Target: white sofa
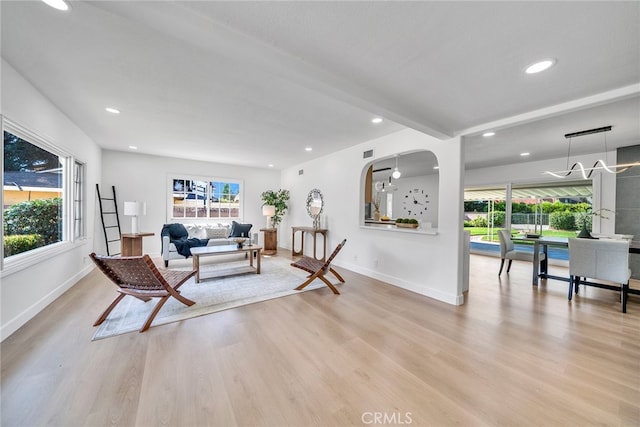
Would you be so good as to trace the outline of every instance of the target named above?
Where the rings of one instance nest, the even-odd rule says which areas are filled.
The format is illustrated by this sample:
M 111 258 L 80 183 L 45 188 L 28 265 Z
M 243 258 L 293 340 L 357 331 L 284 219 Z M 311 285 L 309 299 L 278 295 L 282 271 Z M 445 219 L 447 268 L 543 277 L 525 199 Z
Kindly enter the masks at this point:
M 237 237 L 229 237 L 232 230 L 232 225 L 219 223 L 209 224 L 200 223 L 198 224 L 183 224 L 188 233 L 188 238 L 209 239 L 207 245 L 208 246 L 235 244 L 234 239 Z M 185 259 L 185 257 L 178 252 L 175 244 L 170 242 L 170 237 L 165 234 L 162 238 L 162 257 L 166 268 L 170 259 Z M 257 243 L 258 239 L 258 234 L 249 232 L 247 237 L 251 239 L 249 243 Z

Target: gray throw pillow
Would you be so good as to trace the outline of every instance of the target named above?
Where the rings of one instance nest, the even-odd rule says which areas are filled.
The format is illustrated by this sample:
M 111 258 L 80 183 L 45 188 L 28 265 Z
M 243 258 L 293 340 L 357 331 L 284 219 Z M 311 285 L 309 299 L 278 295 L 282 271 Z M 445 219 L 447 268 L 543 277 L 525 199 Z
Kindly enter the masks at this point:
M 252 224 L 241 224 L 235 221 L 232 221 L 232 225 L 231 232 L 229 237 L 244 237 L 249 238 L 250 234 L 250 231 L 252 227 Z

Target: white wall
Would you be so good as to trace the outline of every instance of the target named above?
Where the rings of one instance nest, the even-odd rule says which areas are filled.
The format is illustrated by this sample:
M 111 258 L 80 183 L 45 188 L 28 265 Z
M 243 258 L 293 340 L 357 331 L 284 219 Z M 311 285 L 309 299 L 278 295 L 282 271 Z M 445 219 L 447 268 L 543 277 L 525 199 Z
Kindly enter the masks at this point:
M 73 285 L 93 268 L 87 255 L 92 251 L 94 223 L 93 208 L 95 199 L 93 189 L 101 174 L 100 148 L 65 115 L 52 104 L 14 69 L 2 59 L 2 101 L 1 112 L 5 117 L 35 133 L 74 156 L 86 164 L 87 237 L 85 241 L 64 245 L 45 259 L 19 270 L 11 269 L 0 271 L 1 338 L 6 338 L 56 298 Z
M 167 211 L 167 198 L 170 193 L 168 186 L 168 175 L 216 177 L 242 181 L 244 184 L 242 198 L 244 222 L 253 224 L 252 233 L 256 233 L 266 225 L 266 220 L 262 215 L 262 206 L 261 193 L 267 190 L 276 190 L 280 188 L 280 172 L 268 169 L 253 168 L 199 161 L 172 158 L 117 151 L 104 150 L 102 157 L 103 161 L 101 191 L 106 190 L 110 191 L 112 185 L 115 186 L 119 212 L 123 212 L 123 201 L 147 201 L 147 215 L 139 218 L 139 231 L 153 232 L 156 236 L 143 238 L 144 252 L 154 256 L 159 256 L 161 252 L 161 243 L 160 232 L 169 217 Z M 120 215 L 122 233 L 131 232 L 131 218 Z M 96 242 L 97 252 L 105 253 L 104 237 L 100 236 Z M 184 222 L 196 222 L 190 220 Z
M 320 189 L 324 197 L 324 213 L 328 234 L 328 252 L 332 251 L 343 238 L 347 238 L 347 243 L 335 261 L 337 265 L 452 304 L 463 304 L 462 201 L 463 197 L 462 178 L 463 155 L 459 138 L 442 141 L 416 131 L 408 129 L 287 169 L 282 172 L 282 187 L 291 191 L 290 209 L 279 229 L 280 245 L 291 248 L 291 226 L 311 225 L 312 221 L 306 211 L 305 203 L 308 192 L 314 188 Z M 360 225 L 363 214 L 362 192 L 366 170 L 365 166 L 374 159 L 363 159 L 363 151 L 374 148 L 375 158 L 382 158 L 411 151 L 426 149 L 432 151 L 438 159 L 440 168 L 438 213 L 439 219 L 437 235 L 431 235 L 380 230 Z M 299 169 L 305 170 L 303 176 L 298 173 Z M 310 250 L 310 244 L 305 244 L 305 249 Z
M 464 183 L 465 187 L 504 186 L 509 182 L 515 184 L 544 183 L 559 183 L 563 180 L 543 173 L 547 170 L 552 171 L 566 170 L 567 161 L 566 157 L 541 161 L 518 163 L 504 166 L 469 170 L 465 172 Z M 593 174 L 593 200 L 592 205 L 594 210 L 604 208 L 615 211 L 616 188 L 616 176 L 605 172 L 598 172 Z M 595 215 L 593 221 L 593 232 L 615 233 L 615 215 L 611 214 L 607 220 Z M 572 156 L 570 165 L 577 161 L 581 161 L 586 167 L 590 167 L 599 159 L 605 159 L 605 152 L 590 155 Z M 606 154 L 609 163 L 616 163 L 616 151 L 611 151 Z M 581 180 L 582 174 L 574 172 L 564 180 Z
M 393 218 L 414 218 L 420 221 L 420 223 L 431 223 L 433 228 L 438 228 L 439 186 L 439 173 L 424 176 L 403 178 L 396 180 L 397 190 L 393 192 Z M 417 189 L 421 190 L 420 196 L 427 195 L 424 199 L 420 197 L 419 201 L 424 204 L 426 210 L 416 211 L 413 201 L 409 192 Z M 408 215 L 408 210 L 412 210 L 412 215 Z M 410 203 L 405 203 L 408 199 Z M 407 194 L 410 198 L 406 198 Z

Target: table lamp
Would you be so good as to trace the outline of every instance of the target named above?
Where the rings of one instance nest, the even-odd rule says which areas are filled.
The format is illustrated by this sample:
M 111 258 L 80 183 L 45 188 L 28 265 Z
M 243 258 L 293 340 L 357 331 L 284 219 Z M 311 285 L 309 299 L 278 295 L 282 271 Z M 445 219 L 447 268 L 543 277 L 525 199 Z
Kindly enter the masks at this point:
M 131 234 L 136 234 L 139 232 L 138 225 L 138 216 L 146 215 L 146 202 L 138 202 L 134 201 L 132 202 L 124 202 L 124 215 L 133 217 L 132 218 Z
M 266 228 L 268 229 L 273 227 L 270 227 L 271 218 L 275 215 L 275 206 L 271 205 L 264 205 L 262 208 L 262 212 L 263 216 L 267 217 L 267 223 Z

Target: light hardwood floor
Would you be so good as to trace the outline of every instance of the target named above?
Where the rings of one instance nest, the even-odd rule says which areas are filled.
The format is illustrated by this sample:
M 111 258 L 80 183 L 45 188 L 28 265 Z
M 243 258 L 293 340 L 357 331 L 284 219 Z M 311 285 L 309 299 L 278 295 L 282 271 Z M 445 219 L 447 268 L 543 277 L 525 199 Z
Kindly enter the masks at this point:
M 114 289 L 96 270 L 2 343 L 1 426 L 235 426 L 338 426 L 345 425 L 485 426 L 640 426 L 640 298 L 631 295 L 626 315 L 621 314 L 616 293 L 595 288 L 583 289 L 571 304 L 566 299 L 567 284 L 550 280 L 536 288 L 530 285 L 530 264 L 515 261 L 510 274 L 498 279 L 499 259 L 472 255 L 470 286 L 467 303 L 457 308 L 339 268 L 346 281 L 337 296 L 327 288 L 256 304 L 120 336 L 92 342 L 93 322 L 115 295 Z M 552 266 L 552 271 L 566 274 L 566 269 Z

